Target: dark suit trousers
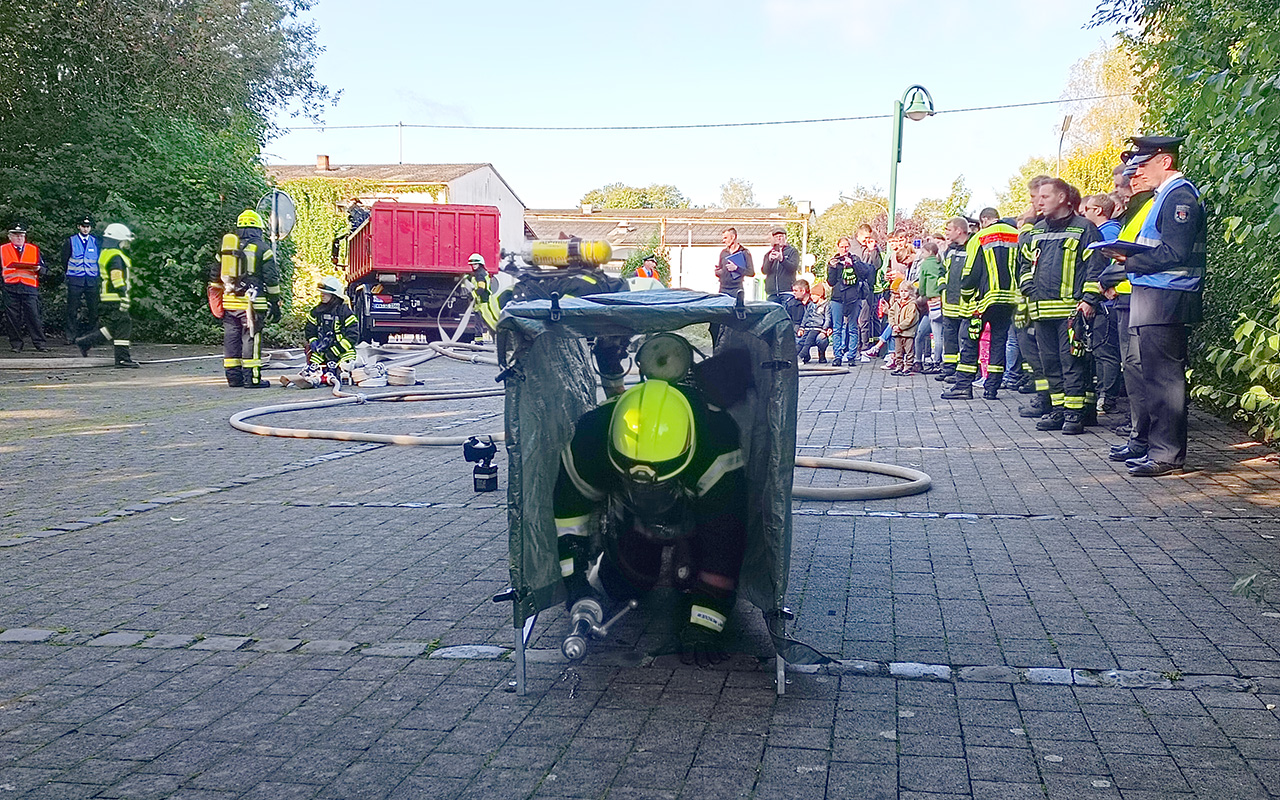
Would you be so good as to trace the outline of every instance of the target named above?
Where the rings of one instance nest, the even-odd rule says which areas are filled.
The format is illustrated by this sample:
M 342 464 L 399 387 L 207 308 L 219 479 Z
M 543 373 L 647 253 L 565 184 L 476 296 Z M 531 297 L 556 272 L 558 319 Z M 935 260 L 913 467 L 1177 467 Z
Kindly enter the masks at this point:
M 1150 421 L 1147 410 L 1146 388 L 1139 354 L 1138 339 L 1129 329 L 1129 308 L 1118 309 L 1116 309 L 1119 345 L 1123 366 L 1123 379 L 1130 406 L 1130 427 L 1129 444 L 1135 450 L 1145 451 L 1148 446 L 1148 434 Z
M 1186 377 L 1187 333 L 1186 326 L 1181 324 L 1143 326 L 1136 329 L 1148 414 L 1150 419 L 1148 457 L 1152 460 L 1181 466 L 1185 462 L 1187 443 L 1188 410 L 1186 395 Z

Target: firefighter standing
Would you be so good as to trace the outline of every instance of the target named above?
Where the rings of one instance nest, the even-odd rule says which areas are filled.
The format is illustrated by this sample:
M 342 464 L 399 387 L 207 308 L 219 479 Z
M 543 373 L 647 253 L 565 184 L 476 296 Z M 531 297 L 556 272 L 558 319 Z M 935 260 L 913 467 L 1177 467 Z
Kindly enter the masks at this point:
M 1037 191 L 1044 217 L 1031 231 L 1019 256 L 1019 284 L 1030 305 L 1035 320 L 1038 355 L 1049 386 L 1051 408 L 1037 423 L 1037 430 L 1059 430 L 1068 435 L 1081 434 L 1090 422 L 1090 402 L 1096 402 L 1089 387 L 1090 373 L 1088 354 L 1079 351 L 1084 342 L 1077 336 L 1074 349 L 1071 329 L 1078 315 L 1088 320 L 1101 302 L 1101 287 L 1097 281 L 1105 260 L 1100 253 L 1087 251 L 1088 246 L 1102 239 L 1097 227 L 1079 214 L 1070 201 L 1074 191 L 1067 183 L 1057 178 L 1044 182 Z
M 227 382 L 230 387 L 265 388 L 271 384 L 261 378 L 261 334 L 264 323 L 279 321 L 281 314 L 280 303 L 279 268 L 274 254 L 263 234 L 264 222 L 257 213 L 250 209 L 241 213 L 237 219 L 237 233 L 225 236 L 210 287 L 222 289 L 224 343 L 224 368 Z
M 16 224 L 8 233 L 9 242 L 0 247 L 0 268 L 2 272 L 5 309 L 12 351 L 19 352 L 23 349 L 24 330 L 30 334 L 34 348 L 41 352 L 47 351 L 46 342 L 41 319 L 38 289 L 39 278 L 45 275 L 46 270 L 39 248 L 26 242 L 26 228 Z
M 325 277 L 318 283 L 321 294 L 321 302 L 308 312 L 305 330 L 309 350 L 308 361 L 311 365 L 322 366 L 332 363 L 348 371 L 356 359 L 354 344 L 359 340 L 358 321 L 344 297 L 341 282 L 335 277 Z
M 124 249 L 135 238 L 129 228 L 118 222 L 107 226 L 103 234 L 103 245 L 98 261 L 100 280 L 99 328 L 77 338 L 75 342 L 82 356 L 88 357 L 90 347 L 108 342 L 113 343 L 116 368 L 139 368 L 139 364 L 132 359 L 130 354 L 132 325 L 130 314 L 132 264 Z
M 959 380 L 957 372 L 960 359 L 959 348 L 961 329 L 966 323 L 969 313 L 961 295 L 961 286 L 967 258 L 967 245 L 970 237 L 967 220 L 959 216 L 949 219 L 943 229 L 948 245 L 943 257 L 942 296 L 943 331 L 943 369 L 934 379 L 954 384 Z
M 942 399 L 972 399 L 972 386 L 978 371 L 980 337 L 984 326 L 990 325 L 990 354 L 987 377 L 984 383 L 984 399 L 996 400 L 1005 370 L 1005 347 L 1017 300 L 1014 275 L 1019 234 L 1012 226 L 1002 222 L 995 208 L 986 208 L 979 215 L 982 228 L 970 238 L 966 246 L 965 264 L 961 280 L 961 296 L 971 310 L 967 326 L 959 331 L 960 358 L 956 370 L 957 379 L 953 387 L 942 395 Z

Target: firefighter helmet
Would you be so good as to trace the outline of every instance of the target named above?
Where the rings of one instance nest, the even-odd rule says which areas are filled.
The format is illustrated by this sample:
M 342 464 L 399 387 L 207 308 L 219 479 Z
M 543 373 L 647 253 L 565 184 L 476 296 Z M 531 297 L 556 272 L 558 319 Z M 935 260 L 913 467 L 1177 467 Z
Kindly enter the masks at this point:
M 337 296 L 342 296 L 344 293 L 341 281 L 335 277 L 329 276 L 321 279 L 318 283 L 318 287 L 321 292 L 328 293 Z
M 646 484 L 661 483 L 679 475 L 691 462 L 694 452 L 695 424 L 692 408 L 684 394 L 664 381 L 651 378 L 626 392 L 616 401 L 611 418 L 608 453 L 611 464 L 632 482 Z
M 126 225 L 119 223 L 113 223 L 105 227 L 103 237 L 107 239 L 111 239 L 120 242 L 131 241 L 135 238 L 131 231 Z
M 254 209 L 247 209 L 241 212 L 237 219 L 236 223 L 237 227 L 252 227 L 261 229 L 265 227 L 264 223 L 260 215 Z
M 469 256 L 468 263 L 472 267 L 479 267 L 483 268 L 487 266 L 485 260 L 479 253 L 474 253 Z

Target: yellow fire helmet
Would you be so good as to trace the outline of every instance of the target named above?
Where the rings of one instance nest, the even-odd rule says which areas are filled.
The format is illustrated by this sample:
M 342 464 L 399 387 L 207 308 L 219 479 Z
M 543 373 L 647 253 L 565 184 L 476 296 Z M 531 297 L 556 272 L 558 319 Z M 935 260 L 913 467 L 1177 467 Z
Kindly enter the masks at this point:
M 614 467 L 632 481 L 639 483 L 660 483 L 679 475 L 690 463 L 694 454 L 695 425 L 692 408 L 684 395 L 664 381 L 650 379 L 627 391 L 616 401 L 611 419 L 609 439 L 609 458 Z
M 264 223 L 260 215 L 255 210 L 247 209 L 241 212 L 237 219 L 236 223 L 237 227 L 247 227 L 264 228 Z

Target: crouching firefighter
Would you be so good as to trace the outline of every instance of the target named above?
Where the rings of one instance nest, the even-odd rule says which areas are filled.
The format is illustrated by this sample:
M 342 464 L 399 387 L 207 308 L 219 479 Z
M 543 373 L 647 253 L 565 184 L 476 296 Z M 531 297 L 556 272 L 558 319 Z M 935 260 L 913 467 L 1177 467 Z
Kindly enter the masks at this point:
M 129 228 L 119 222 L 106 226 L 103 235 L 103 246 L 98 259 L 100 277 L 99 290 L 99 328 L 74 340 L 82 356 L 87 357 L 92 346 L 109 342 L 113 344 L 115 368 L 139 368 L 139 364 L 133 360 L 130 354 L 132 325 L 130 314 L 132 264 L 124 250 L 135 237 Z
M 309 311 L 305 327 L 305 333 L 308 344 L 308 364 L 321 367 L 332 364 L 345 371 L 350 371 L 356 360 L 354 344 L 358 339 L 358 321 L 345 299 L 341 282 L 335 277 L 325 277 L 319 281 L 318 287 L 321 293 L 321 302 Z
M 279 269 L 274 253 L 263 235 L 264 222 L 254 210 L 244 210 L 237 219 L 237 233 L 224 235 L 217 263 L 210 281 L 211 296 L 220 290 L 224 339 L 224 368 L 227 382 L 230 387 L 265 388 L 271 384 L 261 378 L 261 336 L 263 325 L 281 319 Z
M 725 660 L 724 631 L 733 606 L 746 544 L 747 483 L 738 429 L 729 413 L 709 407 L 694 390 L 650 378 L 580 417 L 571 441 L 563 452 L 553 500 L 561 567 L 571 618 L 593 603 L 600 617 L 600 601 L 588 580 L 588 568 L 599 557 L 598 576 L 607 604 L 628 604 L 656 586 L 662 566 L 664 548 L 672 547 L 672 581 L 684 595 L 677 622 L 682 661 L 705 666 Z

